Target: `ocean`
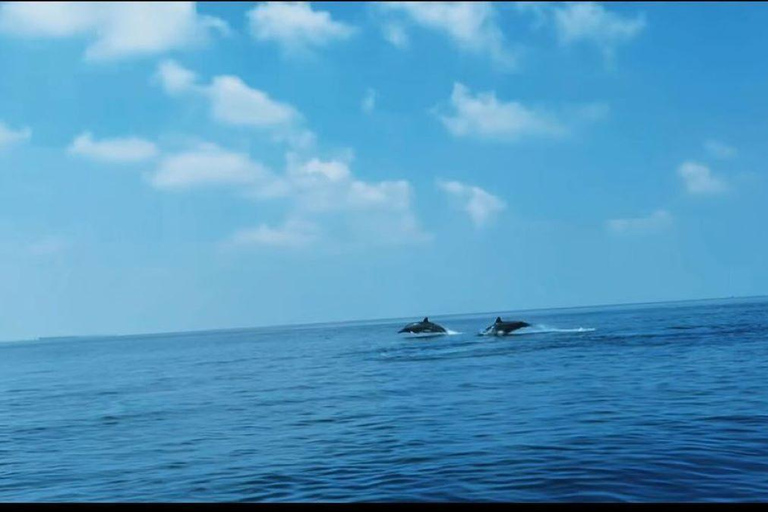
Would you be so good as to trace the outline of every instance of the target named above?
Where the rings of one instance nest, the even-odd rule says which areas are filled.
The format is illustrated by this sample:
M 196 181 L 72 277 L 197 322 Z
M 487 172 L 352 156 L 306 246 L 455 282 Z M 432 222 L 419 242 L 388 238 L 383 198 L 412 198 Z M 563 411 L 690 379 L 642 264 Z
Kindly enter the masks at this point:
M 450 335 L 426 337 L 396 334 L 400 327 L 431 312 L 418 312 L 408 319 L 183 333 L 50 339 L 0 343 L 0 502 L 227 501 L 528 501 L 768 501 L 768 298 L 741 299 L 429 317 L 452 331 Z M 477 336 L 497 316 L 528 321 L 533 326 L 506 337 Z

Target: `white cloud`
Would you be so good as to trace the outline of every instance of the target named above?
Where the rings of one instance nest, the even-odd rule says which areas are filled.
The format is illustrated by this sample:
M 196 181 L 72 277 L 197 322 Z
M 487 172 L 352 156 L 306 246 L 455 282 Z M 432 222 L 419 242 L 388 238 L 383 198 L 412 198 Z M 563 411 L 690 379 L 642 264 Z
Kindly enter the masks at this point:
M 605 8 L 600 3 L 588 2 L 547 3 L 543 2 L 515 2 L 515 7 L 518 12 L 533 15 L 535 30 L 547 26 L 552 26 L 562 47 L 580 43 L 592 44 L 603 52 L 604 57 L 609 60 L 613 59 L 617 47 L 634 39 L 646 28 L 645 15 L 623 16 Z
M 0 150 L 21 143 L 28 141 L 31 137 L 32 130 L 27 127 L 16 130 L 12 129 L 0 121 Z
M 372 88 L 368 88 L 364 97 L 362 101 L 361 106 L 363 112 L 368 114 L 372 112 L 375 108 L 377 96 L 377 92 Z
M 193 72 L 185 68 L 172 60 L 167 60 L 159 64 L 156 77 L 167 94 L 171 95 L 175 95 L 197 89 L 197 75 Z
M 323 161 L 317 158 L 302 162 L 298 158 L 295 154 L 288 154 L 288 173 L 298 185 L 312 188 L 322 184 L 323 182 L 330 183 L 347 182 L 351 177 L 351 173 L 348 166 L 348 161 L 342 160 L 335 160 Z
M 207 43 L 213 32 L 228 33 L 229 29 L 226 23 L 218 18 L 198 14 L 194 2 L 8 2 L 0 5 L 0 32 L 15 36 L 35 38 L 57 38 L 80 37 L 89 41 L 85 53 L 86 60 L 103 61 L 132 57 L 154 55 L 174 50 L 187 48 Z
M 470 217 L 476 227 L 481 227 L 487 225 L 492 219 L 506 208 L 506 203 L 502 200 L 479 187 L 465 184 L 457 181 L 448 181 L 438 180 L 437 184 L 440 189 L 454 197 L 458 200 L 462 208 Z
M 411 184 L 405 180 L 397 180 L 395 181 L 384 181 L 376 183 L 369 183 L 361 181 L 354 181 L 350 183 L 349 196 L 348 204 L 351 209 L 361 208 L 363 209 L 382 208 L 397 211 L 405 211 L 409 209 L 412 192 Z
M 715 195 L 725 192 L 728 188 L 726 183 L 721 179 L 715 176 L 707 166 L 691 161 L 687 161 L 680 165 L 677 171 L 678 175 L 682 178 L 686 189 L 689 193 L 697 195 Z
M 155 173 L 151 177 L 151 184 L 158 189 L 173 190 L 184 190 L 192 188 L 212 186 L 230 186 L 239 187 L 271 184 L 275 179 L 271 172 L 263 165 L 250 159 L 247 154 L 228 151 L 213 144 L 202 144 L 197 147 L 186 151 L 166 156 L 161 160 Z
M 340 157 L 328 159 L 302 157 L 295 153 L 288 153 L 285 173 L 275 174 L 264 165 L 252 159 L 247 153 L 228 150 L 213 144 L 199 142 L 185 150 L 162 154 L 154 170 L 146 176 L 149 184 L 159 190 L 175 192 L 195 189 L 226 188 L 244 197 L 257 200 L 281 200 L 289 220 L 279 228 L 264 224 L 238 232 L 223 243 L 228 247 L 263 245 L 278 247 L 301 247 L 325 238 L 337 248 L 359 245 L 383 245 L 420 243 L 431 240 L 432 236 L 422 230 L 411 208 L 412 188 L 407 180 L 367 181 L 356 178 L 350 170 L 351 152 L 344 152 Z M 138 158 L 136 150 L 147 141 L 124 139 L 94 141 L 87 132 L 77 138 L 70 148 L 71 152 L 111 162 L 123 162 Z M 144 148 L 146 157 L 158 151 L 153 143 Z
M 300 220 L 293 219 L 286 221 L 281 227 L 271 227 L 266 224 L 262 224 L 254 228 L 243 229 L 236 232 L 224 243 L 224 247 L 233 248 L 264 247 L 291 248 L 297 248 L 309 245 L 317 241 L 319 236 L 319 229 L 315 224 Z
M 307 156 L 316 138 L 306 127 L 304 116 L 291 105 L 271 98 L 267 93 L 251 87 L 235 76 L 216 76 L 207 84 L 201 83 L 194 73 L 172 61 L 166 61 L 159 66 L 156 78 L 167 93 L 174 96 L 189 95 L 203 97 L 210 103 L 211 117 L 220 123 L 255 128 L 269 133 L 274 139 L 287 142 L 293 151 L 288 153 L 285 173 L 276 175 L 250 160 L 246 154 L 232 154 L 219 148 L 190 151 L 164 158 L 151 182 L 158 188 L 177 189 L 210 185 L 229 185 L 251 199 L 280 198 L 288 203 L 287 217 L 296 221 L 318 223 L 322 218 L 324 233 L 315 233 L 313 237 L 358 243 L 387 244 L 420 243 L 431 239 L 431 235 L 423 231 L 411 209 L 412 186 L 407 180 L 367 181 L 356 178 L 350 169 L 352 154 L 329 159 Z M 240 235 L 238 240 L 265 243 L 269 240 L 294 240 L 293 236 L 283 237 L 287 229 L 261 225 Z
M 105 139 L 98 141 L 94 140 L 91 132 L 84 132 L 74 139 L 68 149 L 68 153 L 99 161 L 126 163 L 145 161 L 153 158 L 159 153 L 155 144 L 140 138 L 132 137 Z
M 732 146 L 731 146 L 720 141 L 710 139 L 705 142 L 704 147 L 707 152 L 714 157 L 721 159 L 729 159 L 734 157 L 738 154 L 738 150 Z
M 403 49 L 409 46 L 410 40 L 404 26 L 398 23 L 387 23 L 382 28 L 382 32 L 384 37 L 389 43 L 398 48 Z
M 161 152 L 155 143 L 135 137 L 94 140 L 91 132 L 84 132 L 73 141 L 68 148 L 69 153 L 90 159 L 110 163 L 129 163 L 146 161 L 160 156 L 154 171 L 148 175 L 149 183 L 157 189 L 174 191 L 208 187 L 226 187 L 238 189 L 258 188 L 259 192 L 256 196 L 261 198 L 285 195 L 284 188 L 277 177 L 264 165 L 251 159 L 247 153 L 231 151 L 214 144 L 205 142 L 196 142 L 177 152 Z
M 248 87 L 242 80 L 234 76 L 218 76 L 213 79 L 208 92 L 212 103 L 212 114 L 215 119 L 226 124 L 259 127 L 282 127 L 294 125 L 301 120 L 301 116 L 292 106 L 272 99 L 269 95 L 262 91 Z
M 381 210 L 395 212 L 404 212 L 409 210 L 412 191 L 410 184 L 404 180 L 373 182 L 366 182 L 355 178 L 349 168 L 350 158 L 323 161 L 317 158 L 303 160 L 295 154 L 289 154 L 287 173 L 299 210 L 314 212 Z
M 516 66 L 516 56 L 507 46 L 503 33 L 497 24 L 495 6 L 488 2 L 382 2 L 377 4 L 380 10 L 392 14 L 400 14 L 408 21 L 419 26 L 445 34 L 462 50 L 489 57 L 496 63 L 508 69 Z M 385 21 L 384 32 L 386 39 L 400 48 L 406 46 L 408 39 L 401 24 Z
M 494 92 L 483 92 L 473 96 L 467 87 L 455 82 L 450 100 L 453 111 L 448 115 L 439 115 L 442 122 L 454 136 L 498 140 L 514 141 L 526 136 L 534 136 L 555 137 L 563 135 L 567 132 L 566 127 L 552 115 L 531 109 L 518 102 L 504 102 L 497 99 Z
M 265 92 L 248 86 L 239 77 L 228 75 L 215 76 L 209 85 L 198 84 L 196 74 L 171 60 L 159 64 L 156 76 L 165 92 L 172 96 L 178 96 L 183 93 L 187 92 L 202 96 L 209 101 L 212 118 L 223 124 L 256 128 L 270 133 L 275 141 L 285 141 L 295 147 L 309 147 L 315 142 L 315 135 L 304 127 L 304 117 L 298 110 L 289 104 L 274 99 Z
M 305 158 L 293 153 L 288 153 L 285 175 L 280 177 L 280 189 L 284 198 L 290 202 L 288 217 L 294 221 L 321 223 L 324 227 L 322 238 L 333 242 L 336 247 L 364 244 L 369 245 L 388 245 L 417 244 L 431 240 L 432 236 L 422 229 L 412 210 L 411 202 L 413 193 L 410 183 L 405 180 L 381 181 L 366 181 L 355 177 L 350 168 L 352 156 L 348 154 L 333 159 Z M 249 195 L 256 197 L 267 195 L 262 184 L 250 189 Z M 261 229 L 258 237 L 267 236 L 268 231 Z M 319 232 L 314 232 L 318 241 L 321 237 Z
M 613 219 L 607 222 L 607 227 L 610 232 L 619 235 L 655 233 L 669 228 L 673 222 L 673 217 L 669 212 L 663 209 L 658 209 L 646 217 Z
M 565 45 L 583 42 L 592 43 L 601 49 L 607 57 L 611 57 L 617 46 L 630 41 L 640 34 L 646 25 L 645 19 L 642 14 L 635 17 L 625 17 L 608 10 L 601 5 L 593 2 L 574 2 L 553 8 L 554 22 L 560 42 Z
M 276 43 L 285 51 L 292 54 L 305 52 L 314 47 L 324 46 L 335 41 L 346 40 L 356 32 L 352 26 L 332 19 L 330 13 L 323 11 L 315 11 L 308 2 L 264 2 L 259 4 L 247 13 L 251 35 L 258 41 L 271 41 Z

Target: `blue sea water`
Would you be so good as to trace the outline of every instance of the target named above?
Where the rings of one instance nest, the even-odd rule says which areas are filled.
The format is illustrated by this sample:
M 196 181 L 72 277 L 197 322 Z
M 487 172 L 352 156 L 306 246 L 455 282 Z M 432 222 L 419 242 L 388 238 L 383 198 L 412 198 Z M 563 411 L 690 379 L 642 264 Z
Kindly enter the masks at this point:
M 401 325 L 415 319 L 189 333 L 42 340 L 0 343 L 0 501 L 739 501 L 768 501 L 768 298 L 503 313 L 504 318 L 529 320 L 535 326 L 502 338 L 477 336 L 499 313 L 430 318 L 455 332 L 446 336 L 415 338 L 396 334 Z

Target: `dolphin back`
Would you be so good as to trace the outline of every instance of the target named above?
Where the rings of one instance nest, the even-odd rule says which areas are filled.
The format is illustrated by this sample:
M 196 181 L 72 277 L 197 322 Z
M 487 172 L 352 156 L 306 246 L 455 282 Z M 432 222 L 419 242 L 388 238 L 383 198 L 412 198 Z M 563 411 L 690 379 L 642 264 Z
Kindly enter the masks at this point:
M 446 333 L 447 331 L 446 329 L 439 325 L 432 323 L 430 323 L 430 329 L 434 332 Z
M 482 335 L 505 335 L 519 329 L 532 325 L 523 321 L 500 321 L 497 317 L 497 321 L 481 332 Z
M 421 321 L 423 322 L 415 322 L 408 324 L 399 331 L 399 333 L 447 333 L 446 329 L 439 325 L 432 322 L 426 321 L 428 322 Z

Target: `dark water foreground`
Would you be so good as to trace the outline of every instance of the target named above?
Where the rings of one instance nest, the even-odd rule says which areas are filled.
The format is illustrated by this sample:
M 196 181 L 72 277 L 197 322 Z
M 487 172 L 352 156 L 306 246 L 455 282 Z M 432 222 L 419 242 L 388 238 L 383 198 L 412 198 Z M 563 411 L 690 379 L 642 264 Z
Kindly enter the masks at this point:
M 523 315 L 538 331 L 500 339 L 475 336 L 497 315 L 430 318 L 461 334 L 411 340 L 395 333 L 404 322 L 330 325 L 183 334 L 0 343 L 0 501 L 293 501 L 484 500 L 553 501 L 768 500 L 768 299 L 754 299 L 581 310 L 542 311 Z

